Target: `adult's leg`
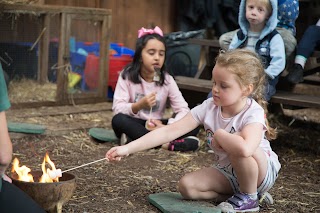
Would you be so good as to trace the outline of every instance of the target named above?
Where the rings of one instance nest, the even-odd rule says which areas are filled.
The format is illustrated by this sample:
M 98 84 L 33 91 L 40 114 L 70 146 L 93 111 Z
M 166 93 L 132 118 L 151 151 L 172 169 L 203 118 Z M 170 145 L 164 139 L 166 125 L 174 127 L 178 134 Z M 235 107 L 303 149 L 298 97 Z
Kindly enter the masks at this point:
M 122 133 L 125 133 L 129 138 L 133 140 L 137 139 L 146 134 L 150 131 L 145 128 L 145 120 L 140 119 L 132 117 L 121 113 L 117 113 L 112 119 L 112 127 L 117 137 L 120 138 Z
M 185 199 L 204 200 L 215 199 L 215 201 L 220 202 L 225 200 L 234 194 L 233 190 L 228 179 L 219 171 L 213 167 L 207 167 L 187 174 L 183 176 L 180 180 L 178 184 L 178 189 L 181 194 Z
M 31 197 L 14 185 L 2 179 L 0 179 L 1 182 L 2 180 L 2 188 L 0 194 L 0 212 L 3 213 L 19 213 L 24 212 L 41 213 L 45 213 L 45 212 Z
M 297 47 L 297 51 L 296 55 L 300 55 L 306 57 L 304 58 L 309 58 L 315 49 L 316 47 L 320 45 L 320 26 L 312 25 L 311 27 L 310 25 L 304 33 Z
M 311 55 L 317 46 L 320 46 L 320 26 L 312 25 L 307 28 L 298 44 L 296 54 L 294 61 L 294 66 L 290 71 L 286 78 L 290 82 L 294 84 L 298 83 L 303 81 L 303 74 L 305 65 L 307 60 Z

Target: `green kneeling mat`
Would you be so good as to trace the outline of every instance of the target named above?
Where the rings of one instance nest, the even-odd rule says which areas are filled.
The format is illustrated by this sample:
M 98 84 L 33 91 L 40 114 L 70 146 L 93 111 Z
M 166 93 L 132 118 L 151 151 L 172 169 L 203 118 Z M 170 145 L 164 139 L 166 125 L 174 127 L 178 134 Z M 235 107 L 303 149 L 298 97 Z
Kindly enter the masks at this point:
M 9 132 L 25 133 L 32 134 L 41 134 L 45 132 L 46 128 L 46 127 L 41 125 L 35 124 L 24 123 L 8 122 L 8 128 Z
M 118 140 L 118 139 L 115 134 L 113 130 L 109 130 L 104 128 L 92 128 L 90 129 L 89 130 L 89 135 L 92 137 L 101 141 L 108 142 L 113 142 Z
M 158 208 L 161 212 L 166 213 L 221 213 L 221 210 L 212 204 L 208 202 L 202 201 L 198 201 L 184 200 L 182 196 L 178 193 L 172 192 L 164 192 L 162 193 L 158 193 L 149 195 L 148 197 L 148 201 L 153 205 Z

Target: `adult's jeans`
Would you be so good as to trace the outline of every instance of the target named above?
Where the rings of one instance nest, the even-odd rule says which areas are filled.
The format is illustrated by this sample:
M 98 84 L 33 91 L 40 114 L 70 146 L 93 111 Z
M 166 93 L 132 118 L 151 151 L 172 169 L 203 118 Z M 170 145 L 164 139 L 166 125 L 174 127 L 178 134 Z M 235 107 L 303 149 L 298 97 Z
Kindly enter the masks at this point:
M 306 57 L 304 58 L 309 58 L 312 54 L 315 49 L 315 48 L 320 47 L 320 26 L 314 25 L 312 25 L 307 28 L 298 44 L 297 48 L 296 55 L 300 55 Z

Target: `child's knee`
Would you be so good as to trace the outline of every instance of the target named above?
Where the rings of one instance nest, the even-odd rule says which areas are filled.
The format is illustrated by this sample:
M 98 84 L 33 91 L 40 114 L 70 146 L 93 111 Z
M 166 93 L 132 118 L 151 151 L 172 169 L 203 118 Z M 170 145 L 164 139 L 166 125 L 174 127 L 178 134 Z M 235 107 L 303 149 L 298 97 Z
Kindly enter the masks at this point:
M 118 126 L 120 123 L 120 125 L 124 123 L 126 118 L 126 115 L 122 113 L 117 113 L 119 114 L 114 115 L 111 122 L 113 126 Z
M 178 190 L 182 196 L 183 198 L 188 199 L 192 199 L 191 187 L 189 178 L 185 176 L 184 176 L 179 180 L 178 185 Z

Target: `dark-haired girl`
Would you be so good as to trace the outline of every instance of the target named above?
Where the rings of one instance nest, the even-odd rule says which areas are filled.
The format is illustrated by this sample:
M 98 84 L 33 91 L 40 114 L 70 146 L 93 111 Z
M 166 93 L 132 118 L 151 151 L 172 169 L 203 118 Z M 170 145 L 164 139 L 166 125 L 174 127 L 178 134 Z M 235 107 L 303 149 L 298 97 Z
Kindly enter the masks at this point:
M 183 97 L 174 79 L 165 68 L 166 50 L 166 46 L 162 31 L 158 26 L 153 29 L 149 29 L 141 28 L 138 32 L 138 38 L 136 44 L 135 54 L 133 60 L 121 73 L 118 79 L 114 95 L 113 104 L 113 108 L 114 116 L 112 120 L 112 127 L 117 137 L 120 138 L 120 144 L 123 145 L 131 141 L 137 139 L 151 131 L 157 129 L 181 119 L 190 111 L 187 103 Z M 199 145 L 199 140 L 196 136 L 199 128 L 196 129 L 175 140 L 168 142 L 161 147 L 173 151 L 194 151 L 198 149 Z M 175 116 L 169 119 L 163 119 L 168 102 Z

